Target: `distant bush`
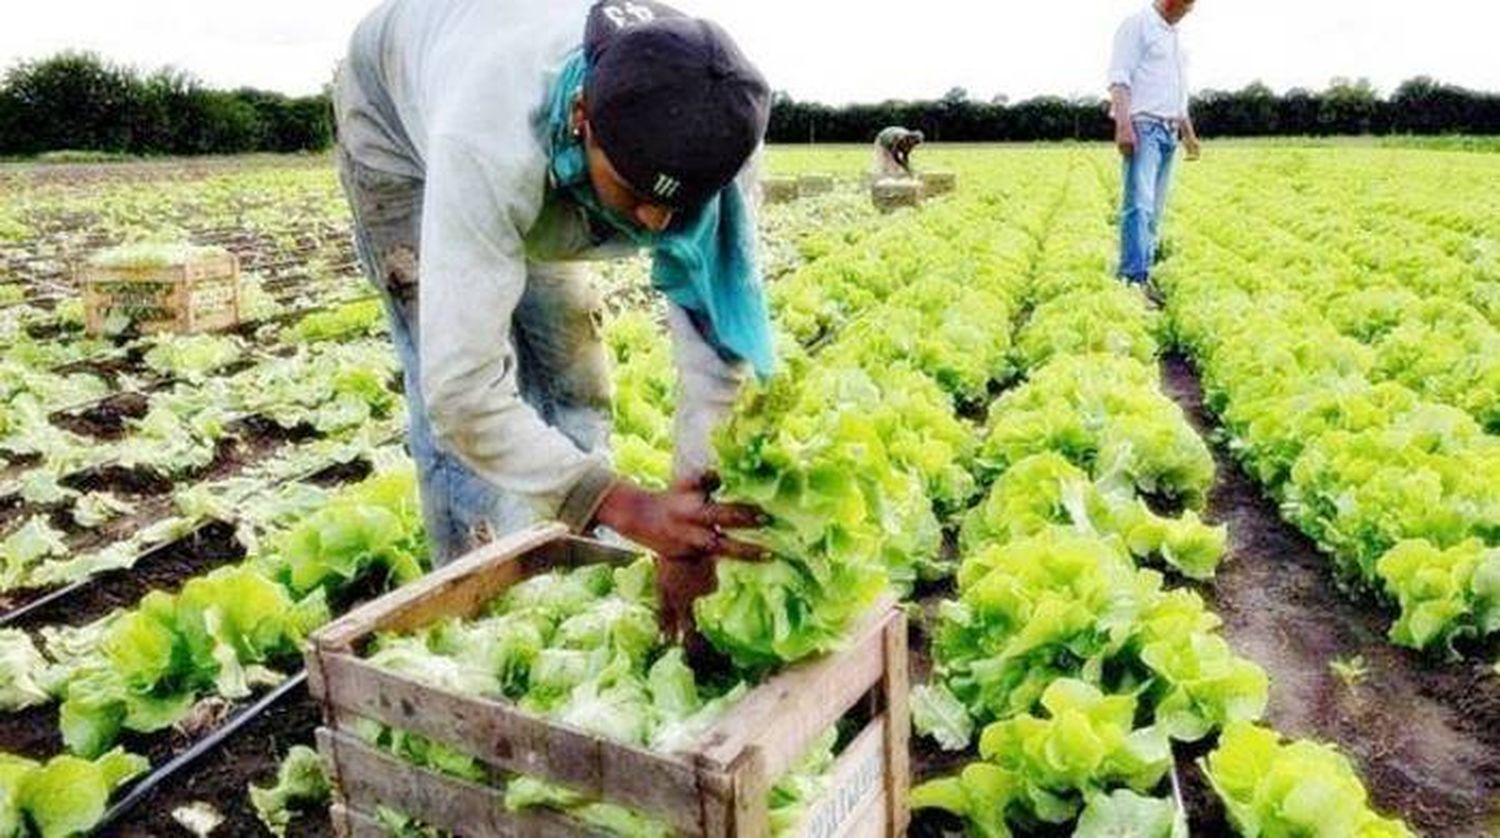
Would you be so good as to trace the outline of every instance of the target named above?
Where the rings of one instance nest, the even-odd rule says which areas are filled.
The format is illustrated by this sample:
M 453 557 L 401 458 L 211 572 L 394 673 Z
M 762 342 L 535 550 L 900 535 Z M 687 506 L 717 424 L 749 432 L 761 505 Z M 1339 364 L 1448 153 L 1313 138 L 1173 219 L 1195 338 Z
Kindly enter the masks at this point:
M 116 162 L 130 159 L 130 155 L 114 152 L 83 150 L 66 149 L 55 151 L 45 152 L 36 157 L 41 162 L 47 163 L 68 164 Z

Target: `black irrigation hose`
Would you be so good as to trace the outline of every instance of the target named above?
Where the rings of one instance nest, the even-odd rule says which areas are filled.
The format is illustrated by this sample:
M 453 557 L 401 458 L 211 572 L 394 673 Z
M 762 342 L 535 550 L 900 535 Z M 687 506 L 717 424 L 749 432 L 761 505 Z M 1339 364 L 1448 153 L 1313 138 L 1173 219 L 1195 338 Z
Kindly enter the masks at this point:
M 223 521 L 211 518 L 199 522 L 179 537 L 150 547 L 137 555 L 128 567 L 98 573 L 56 589 L 32 601 L 0 614 L 0 628 L 9 627 L 22 621 L 29 615 L 69 598 L 88 587 L 105 582 L 111 572 L 127 572 L 156 554 L 200 534 L 207 528 L 215 524 L 234 525 L 235 521 Z M 339 462 L 326 462 L 316 468 L 268 483 L 259 492 L 265 492 L 294 483 L 306 482 L 345 463 Z M 381 446 L 399 441 L 405 435 L 403 431 L 381 439 L 376 445 Z
M 300 670 L 253 704 L 236 714 L 228 721 L 185 751 L 179 754 L 135 784 L 128 793 L 105 812 L 95 829 L 107 827 L 148 798 L 156 788 L 190 765 L 222 744 L 242 728 L 306 683 L 306 670 Z
M 28 615 L 64 600 L 87 588 L 105 581 L 111 571 L 103 571 L 56 589 L 28 603 L 0 614 L 0 628 L 8 627 L 23 620 Z M 159 553 L 199 534 L 208 527 L 216 523 L 223 524 L 215 519 L 205 519 L 175 539 L 152 546 L 136 556 L 130 566 L 132 568 Z

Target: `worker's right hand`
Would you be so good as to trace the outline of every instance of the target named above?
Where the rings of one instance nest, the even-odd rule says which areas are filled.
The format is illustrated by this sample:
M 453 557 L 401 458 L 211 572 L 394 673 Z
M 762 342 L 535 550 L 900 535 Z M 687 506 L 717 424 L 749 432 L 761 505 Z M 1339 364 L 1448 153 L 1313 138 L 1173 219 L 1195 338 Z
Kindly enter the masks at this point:
M 749 505 L 713 503 L 709 498 L 718 485 L 717 476 L 709 474 L 680 480 L 664 491 L 654 492 L 621 480 L 605 494 L 595 520 L 668 561 L 699 560 L 718 556 L 753 561 L 769 558 L 764 548 L 728 537 L 726 531 L 756 528 L 765 524 L 765 515 L 759 510 Z
M 1120 120 L 1116 122 L 1115 143 L 1122 156 L 1131 157 L 1135 151 L 1137 141 L 1133 126 L 1129 120 Z

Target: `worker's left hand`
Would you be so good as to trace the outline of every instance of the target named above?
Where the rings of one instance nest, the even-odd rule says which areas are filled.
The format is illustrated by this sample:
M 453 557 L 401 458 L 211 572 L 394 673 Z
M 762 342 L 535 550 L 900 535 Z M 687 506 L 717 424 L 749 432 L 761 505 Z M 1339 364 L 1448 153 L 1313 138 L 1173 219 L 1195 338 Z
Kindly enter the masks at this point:
M 718 478 L 711 473 L 679 480 L 664 491 L 651 491 L 624 480 L 618 481 L 604 496 L 594 521 L 669 560 L 691 560 L 701 556 L 720 556 L 748 560 L 766 558 L 763 547 L 735 539 L 731 534 L 735 530 L 752 529 L 765 524 L 764 513 L 750 505 L 715 502 L 710 498 L 718 485 Z
M 671 555 L 657 554 L 656 569 L 660 608 L 659 624 L 670 640 L 687 644 L 694 639 L 695 629 L 693 606 L 697 599 L 714 591 L 717 581 L 716 566 L 721 557 L 746 559 L 752 557 L 747 549 L 725 550 L 724 527 L 749 528 L 765 520 L 760 510 L 744 505 L 716 506 L 708 499 L 720 484 L 717 475 L 709 472 L 699 476 L 680 480 L 673 490 L 700 492 L 705 504 L 723 511 L 706 513 L 706 517 L 722 522 L 714 524 L 715 543 L 701 552 Z M 758 553 L 753 558 L 764 559 L 764 553 Z
M 1198 161 L 1201 157 L 1201 143 L 1197 137 L 1191 136 L 1184 139 L 1184 146 L 1186 153 L 1186 159 L 1189 161 Z

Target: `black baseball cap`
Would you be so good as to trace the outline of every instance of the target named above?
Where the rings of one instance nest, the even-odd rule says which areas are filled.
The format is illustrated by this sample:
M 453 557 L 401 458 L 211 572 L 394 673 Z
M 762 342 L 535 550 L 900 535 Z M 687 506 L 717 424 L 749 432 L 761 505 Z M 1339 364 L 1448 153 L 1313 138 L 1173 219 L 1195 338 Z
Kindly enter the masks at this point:
M 585 87 L 585 102 L 593 136 L 618 173 L 638 192 L 664 205 L 679 208 L 699 206 L 731 182 L 763 139 L 769 116 L 769 90 L 764 78 L 723 29 L 711 22 L 686 15 L 662 4 L 640 0 L 605 0 L 591 9 L 585 34 L 586 57 L 590 68 Z

